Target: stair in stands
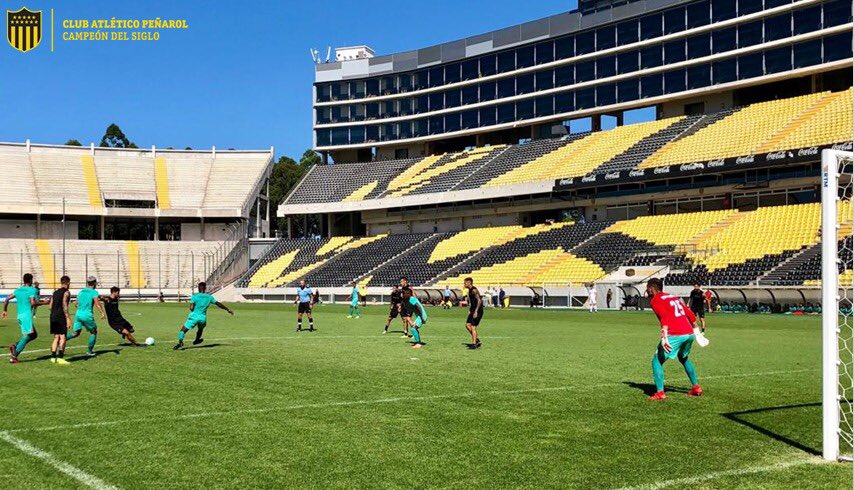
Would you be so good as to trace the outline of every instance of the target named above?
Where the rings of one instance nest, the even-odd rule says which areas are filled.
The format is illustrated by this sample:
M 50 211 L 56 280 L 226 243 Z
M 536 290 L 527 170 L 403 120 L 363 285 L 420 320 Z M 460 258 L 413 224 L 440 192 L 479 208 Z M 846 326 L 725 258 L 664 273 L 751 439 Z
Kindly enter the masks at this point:
M 833 102 L 837 96 L 846 94 L 844 93 L 834 93 L 828 94 L 818 100 L 809 108 L 780 129 L 777 133 L 758 147 L 755 153 L 758 154 L 774 151 L 780 149 L 775 146 L 806 123 L 826 106 Z
M 383 262 L 369 271 L 355 278 L 350 282 L 359 282 L 369 276 L 375 276 L 378 271 L 397 262 L 404 261 L 413 252 L 436 244 L 440 240 L 447 237 L 445 234 L 436 234 L 408 248 L 399 254 L 394 256 Z

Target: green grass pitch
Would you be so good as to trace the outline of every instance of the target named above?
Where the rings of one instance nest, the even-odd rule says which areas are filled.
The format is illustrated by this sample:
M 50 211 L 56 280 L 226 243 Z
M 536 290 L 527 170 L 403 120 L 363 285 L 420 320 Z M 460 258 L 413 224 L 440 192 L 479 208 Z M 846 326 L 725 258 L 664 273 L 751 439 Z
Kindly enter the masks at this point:
M 821 448 L 820 365 L 820 322 L 818 318 L 715 314 L 708 317 L 711 346 L 693 352 L 705 397 L 687 399 L 688 382 L 678 362 L 666 364 L 669 399 L 652 403 L 644 396 L 651 383 L 650 358 L 659 334 L 651 312 L 635 313 L 525 310 L 487 310 L 482 327 L 483 350 L 466 350 L 465 311 L 429 309 L 431 320 L 423 331 L 426 348 L 416 352 L 397 334 L 380 335 L 388 306 L 368 306 L 359 320 L 347 320 L 344 306 L 319 305 L 316 309 L 317 332 L 296 334 L 294 305 L 236 304 L 234 318 L 212 307 L 204 345 L 174 353 L 175 332 L 186 317 L 186 305 L 125 303 L 124 314 L 137 326 L 138 338 L 156 337 L 154 348 L 121 347 L 119 337 L 102 323 L 97 358 L 84 359 L 85 336 L 70 342 L 70 366 L 56 366 L 45 360 L 50 339 L 45 306 L 38 311 L 39 336 L 14 367 L 0 357 L 0 486 L 6 488 L 76 488 L 106 484 L 121 488 L 389 487 L 672 488 L 851 488 L 851 465 L 822 463 L 815 453 Z M 13 311 L 0 325 L 0 340 L 4 346 L 19 338 Z M 82 480 L 59 470 L 82 471 Z M 25 451 L 10 441 L 24 442 Z

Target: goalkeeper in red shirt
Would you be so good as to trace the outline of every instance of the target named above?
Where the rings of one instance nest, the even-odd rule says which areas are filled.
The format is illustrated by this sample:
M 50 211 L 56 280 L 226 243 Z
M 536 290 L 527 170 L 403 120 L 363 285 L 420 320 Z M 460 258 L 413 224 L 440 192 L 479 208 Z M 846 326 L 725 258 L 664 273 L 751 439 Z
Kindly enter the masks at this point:
M 657 392 L 650 397 L 651 400 L 664 400 L 666 396 L 664 390 L 664 369 L 663 365 L 667 359 L 678 359 L 683 366 L 692 386 L 687 395 L 692 396 L 701 396 L 703 392 L 699 385 L 695 369 L 693 364 L 688 357 L 695 339 L 696 318 L 692 311 L 687 307 L 680 297 L 663 292 L 663 285 L 661 279 L 653 278 L 647 282 L 647 294 L 650 298 L 650 306 L 660 321 L 661 327 L 661 338 L 655 354 L 652 359 L 652 370 Z

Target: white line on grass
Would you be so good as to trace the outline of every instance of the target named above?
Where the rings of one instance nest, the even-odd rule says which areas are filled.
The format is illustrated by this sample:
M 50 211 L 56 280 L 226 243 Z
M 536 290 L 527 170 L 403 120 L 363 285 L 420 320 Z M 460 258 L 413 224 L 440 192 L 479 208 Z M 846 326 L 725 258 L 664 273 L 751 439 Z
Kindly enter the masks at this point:
M 14 436 L 7 432 L 0 432 L 0 439 L 15 447 L 22 452 L 28 455 L 41 460 L 53 467 L 62 473 L 93 489 L 100 490 L 113 490 L 118 488 L 78 468 L 60 460 L 51 454 L 36 447 L 24 440 Z
M 379 335 L 367 335 L 363 336 L 349 335 L 321 336 L 313 336 L 309 334 L 304 336 L 272 336 L 248 337 L 205 338 L 206 342 L 227 341 L 247 341 L 270 340 L 301 340 L 342 339 L 379 339 L 386 338 Z M 124 346 L 130 346 L 126 341 L 122 343 L 117 343 L 97 344 L 96 348 Z M 28 349 L 21 354 L 28 354 L 50 352 L 50 349 Z M 67 346 L 66 350 L 86 349 L 87 345 L 74 345 L 72 346 Z M 486 340 L 497 339 L 508 339 L 513 338 L 506 336 L 481 337 Z M 10 357 L 9 353 L 0 354 L 0 358 L 5 357 Z M 444 336 L 432 336 L 429 338 L 452 338 Z
M 157 421 L 171 420 L 176 421 L 211 417 L 228 416 L 311 409 L 400 403 L 404 402 L 433 401 L 447 399 L 458 399 L 478 397 L 503 396 L 562 391 L 578 391 L 623 386 L 621 381 L 579 386 L 564 386 L 509 390 L 499 390 L 407 397 L 392 397 L 376 399 L 325 402 L 278 406 L 270 406 L 261 408 L 206 412 L 164 416 L 160 415 L 135 419 L 89 422 L 33 428 L 9 429 L 8 433 L 29 432 L 35 432 L 109 426 Z M 728 375 L 706 376 L 704 380 L 754 376 L 768 376 L 801 372 L 810 370 L 795 370 L 793 371 L 771 371 L 752 373 L 741 373 Z
M 761 473 L 781 471 L 794 467 L 809 465 L 823 464 L 824 460 L 817 458 L 803 460 L 793 461 L 764 466 L 758 466 L 711 472 L 705 474 L 682 478 L 662 481 L 636 486 L 624 487 L 619 490 L 657 490 L 675 486 L 693 485 L 708 481 L 731 476 L 740 476 Z

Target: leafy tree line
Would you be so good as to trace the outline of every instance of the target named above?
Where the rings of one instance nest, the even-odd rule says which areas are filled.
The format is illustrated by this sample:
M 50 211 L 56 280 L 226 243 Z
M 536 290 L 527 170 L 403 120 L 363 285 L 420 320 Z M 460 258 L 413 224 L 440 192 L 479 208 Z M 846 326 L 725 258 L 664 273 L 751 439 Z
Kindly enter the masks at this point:
M 281 156 L 275 164 L 271 176 L 270 186 L 271 216 L 275 216 L 278 205 L 312 166 L 320 164 L 321 160 L 320 156 L 309 148 L 303 154 L 298 162 L 287 156 Z M 117 124 L 113 123 L 108 126 L 98 146 L 109 148 L 138 148 L 136 144 L 129 139 Z M 303 220 L 308 219 L 309 234 L 319 234 L 319 222 L 313 217 L 298 217 L 293 220 L 293 230 L 298 235 L 302 234 L 304 227 Z M 277 218 L 275 224 L 283 235 L 287 233 L 287 220 Z M 78 139 L 70 139 L 64 144 L 70 146 L 83 146 Z M 193 150 L 189 146 L 184 150 Z

